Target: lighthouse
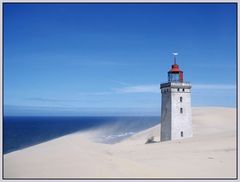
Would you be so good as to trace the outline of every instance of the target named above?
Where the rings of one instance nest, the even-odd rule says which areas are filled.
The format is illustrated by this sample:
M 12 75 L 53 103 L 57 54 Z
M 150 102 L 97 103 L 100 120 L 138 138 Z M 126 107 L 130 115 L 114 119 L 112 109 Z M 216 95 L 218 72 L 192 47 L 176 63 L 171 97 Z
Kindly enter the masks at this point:
M 184 82 L 183 71 L 180 70 L 179 66 L 176 62 L 176 57 L 179 53 L 173 53 L 174 57 L 174 63 L 171 68 L 168 72 L 168 82 L 160 84 L 162 98 L 161 105 L 161 128 L 160 132 L 161 140 L 162 141 L 187 138 L 192 136 L 192 125 L 191 102 L 191 82 Z

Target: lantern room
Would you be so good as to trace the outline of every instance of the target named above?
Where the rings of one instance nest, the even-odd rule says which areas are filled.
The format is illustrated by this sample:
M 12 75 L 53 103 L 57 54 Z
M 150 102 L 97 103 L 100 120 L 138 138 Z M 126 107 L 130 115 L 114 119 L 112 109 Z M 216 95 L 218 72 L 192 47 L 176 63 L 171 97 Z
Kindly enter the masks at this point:
M 173 64 L 171 69 L 168 73 L 168 82 L 183 82 L 183 71 L 180 70 L 178 65 L 177 64 Z
M 168 82 L 183 82 L 183 71 L 180 70 L 178 65 L 176 63 L 176 55 L 177 57 L 178 53 L 173 53 L 174 57 L 174 64 L 173 64 L 171 69 L 169 70 L 168 75 Z

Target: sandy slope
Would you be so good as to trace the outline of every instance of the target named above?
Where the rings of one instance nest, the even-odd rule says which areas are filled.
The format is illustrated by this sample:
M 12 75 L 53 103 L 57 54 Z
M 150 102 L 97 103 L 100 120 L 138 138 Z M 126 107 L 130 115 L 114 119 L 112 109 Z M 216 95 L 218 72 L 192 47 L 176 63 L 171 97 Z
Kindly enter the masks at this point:
M 223 177 L 227 178 L 236 176 L 236 135 L 236 118 L 235 109 L 225 108 L 193 108 L 193 117 L 194 137 L 182 140 L 178 140 L 166 142 L 159 142 L 152 144 L 144 144 L 147 138 L 154 135 L 156 140 L 159 140 L 159 125 L 139 133 L 119 143 L 111 145 L 95 143 L 89 139 L 95 132 L 79 133 L 66 136 L 44 143 L 18 151 L 4 155 L 4 177 L 9 178 L 30 178 L 81 178 L 88 177 L 92 178 L 101 177 L 107 178 L 108 177 L 114 178 L 135 177 L 161 178 L 188 177 L 199 178 L 203 177 L 214 178 Z

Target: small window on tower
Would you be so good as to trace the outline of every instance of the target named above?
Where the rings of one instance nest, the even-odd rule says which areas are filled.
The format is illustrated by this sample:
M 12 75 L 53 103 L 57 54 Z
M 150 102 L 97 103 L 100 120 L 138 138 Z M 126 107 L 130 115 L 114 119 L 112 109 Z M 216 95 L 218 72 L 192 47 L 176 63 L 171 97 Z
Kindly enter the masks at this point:
M 180 113 L 183 113 L 183 108 L 180 108 Z
M 181 137 L 183 137 L 183 131 L 181 131 Z
M 178 87 L 177 91 L 179 92 L 180 90 Z
M 180 98 L 180 102 L 182 102 L 183 98 L 181 96 Z
M 183 93 L 185 91 L 184 87 L 183 89 Z

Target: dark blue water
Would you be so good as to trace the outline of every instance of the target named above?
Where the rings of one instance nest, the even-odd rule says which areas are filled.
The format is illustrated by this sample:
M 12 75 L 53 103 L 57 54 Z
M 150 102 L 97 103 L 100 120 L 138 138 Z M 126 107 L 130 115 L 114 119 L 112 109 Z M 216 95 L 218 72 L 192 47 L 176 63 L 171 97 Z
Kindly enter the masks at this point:
M 3 150 L 4 154 L 38 144 L 43 142 L 75 132 L 94 129 L 99 129 L 97 130 L 105 129 L 101 136 L 98 137 L 100 142 L 107 143 L 113 143 L 118 141 L 135 133 L 153 126 L 159 123 L 160 117 L 12 117 L 8 116 L 3 118 Z

